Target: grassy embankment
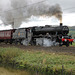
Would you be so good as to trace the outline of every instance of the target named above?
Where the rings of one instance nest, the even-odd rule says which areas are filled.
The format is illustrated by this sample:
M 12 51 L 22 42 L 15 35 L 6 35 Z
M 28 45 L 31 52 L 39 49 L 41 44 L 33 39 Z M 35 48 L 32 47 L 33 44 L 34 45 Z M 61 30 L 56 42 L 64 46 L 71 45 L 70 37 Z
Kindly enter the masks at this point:
M 67 75 L 71 75 L 71 74 L 70 74 L 72 70 L 72 74 L 73 75 L 75 75 L 75 56 L 73 55 L 60 54 L 59 52 L 59 54 L 46 52 L 42 51 L 32 51 L 34 50 L 30 51 L 24 51 L 14 47 L 10 48 L 4 48 L 0 47 L 0 65 L 5 65 L 10 66 L 14 68 L 23 69 L 31 71 L 37 71 L 44 74 L 49 75 L 61 75 L 62 69 L 62 65 L 64 65 L 63 72 L 63 74 Z
M 69 31 L 70 29 L 69 34 L 70 36 L 71 34 L 74 39 L 75 35 L 75 26 L 71 27 L 69 27 Z
M 71 45 L 74 46 L 75 46 L 75 42 Z

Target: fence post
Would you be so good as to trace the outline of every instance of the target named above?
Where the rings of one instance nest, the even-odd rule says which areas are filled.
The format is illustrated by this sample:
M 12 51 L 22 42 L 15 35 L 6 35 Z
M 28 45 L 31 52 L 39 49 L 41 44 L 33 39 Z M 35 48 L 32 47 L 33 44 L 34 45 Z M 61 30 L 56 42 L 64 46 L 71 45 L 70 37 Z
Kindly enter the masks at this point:
M 72 68 L 71 70 L 71 75 L 72 75 Z
M 64 66 L 62 64 L 62 75 L 63 75 L 64 70 Z
M 38 71 L 36 71 L 36 75 L 38 75 Z

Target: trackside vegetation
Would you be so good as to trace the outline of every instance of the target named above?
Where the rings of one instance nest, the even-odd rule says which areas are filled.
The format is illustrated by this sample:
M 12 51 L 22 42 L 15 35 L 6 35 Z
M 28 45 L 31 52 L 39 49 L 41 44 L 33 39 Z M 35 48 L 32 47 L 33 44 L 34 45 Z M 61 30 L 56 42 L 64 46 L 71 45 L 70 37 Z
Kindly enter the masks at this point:
M 21 69 L 29 71 L 36 72 L 40 73 L 44 75 L 63 75 L 61 74 L 66 75 L 71 75 L 72 72 L 72 75 L 75 75 L 75 55 L 70 55 L 63 53 L 62 54 L 58 53 L 53 53 L 42 51 L 38 51 L 34 50 L 36 51 L 33 50 L 29 51 L 27 50 L 25 51 L 15 47 L 9 48 L 11 47 L 7 48 L 0 47 L 0 66 L 9 66 L 16 69 Z
M 71 45 L 74 46 L 75 46 L 75 42 Z

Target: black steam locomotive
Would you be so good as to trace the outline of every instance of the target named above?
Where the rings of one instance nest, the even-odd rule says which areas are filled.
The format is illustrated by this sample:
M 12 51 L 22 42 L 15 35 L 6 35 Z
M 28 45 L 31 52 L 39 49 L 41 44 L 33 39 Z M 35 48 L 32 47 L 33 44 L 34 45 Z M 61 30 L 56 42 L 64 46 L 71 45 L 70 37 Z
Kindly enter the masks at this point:
M 2 31 L 0 31 L 0 42 L 6 41 L 6 43 L 12 43 L 10 44 L 14 43 L 16 44 L 20 43 L 22 45 L 34 45 L 49 46 L 58 45 L 59 43 L 60 46 L 64 45 L 69 46 L 69 44 L 72 44 L 73 40 L 71 36 L 68 35 L 69 31 L 69 28 L 66 26 L 62 26 L 62 24 L 59 25 L 61 26 L 53 27 L 49 25 L 41 26 L 39 27 L 35 26 L 35 27 L 21 28 L 14 30 L 10 30 L 6 33 L 6 31 Z M 1 35 L 2 33 L 3 32 L 4 32 L 5 35 L 5 33 L 8 34 L 9 36 L 8 35 L 6 39 L 6 36 Z M 9 32 L 10 31 L 12 32 Z

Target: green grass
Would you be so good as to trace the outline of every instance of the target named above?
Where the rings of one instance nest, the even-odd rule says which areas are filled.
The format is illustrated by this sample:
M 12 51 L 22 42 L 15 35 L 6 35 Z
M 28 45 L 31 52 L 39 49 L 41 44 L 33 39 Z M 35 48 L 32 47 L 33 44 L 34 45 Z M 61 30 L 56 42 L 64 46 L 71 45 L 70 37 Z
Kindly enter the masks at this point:
M 75 31 L 70 31 L 69 34 L 70 36 L 71 34 L 74 39 L 75 35 Z
M 14 47 L 10 48 L 4 48 L 0 47 L 0 62 L 2 65 L 5 64 L 10 66 L 10 64 L 13 68 L 14 67 L 21 69 L 25 69 L 34 71 L 38 71 L 42 73 L 47 73 L 51 74 L 49 73 L 53 74 L 58 73 L 58 75 L 60 75 L 60 74 L 62 70 L 62 65 L 64 65 L 64 67 L 66 75 L 69 75 L 70 71 L 73 70 L 75 74 L 75 56 L 73 55 L 60 54 L 59 52 L 59 54 L 55 53 L 53 53 L 42 51 L 24 51 L 20 49 Z
M 71 45 L 74 46 L 75 46 L 75 42 Z

